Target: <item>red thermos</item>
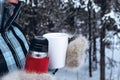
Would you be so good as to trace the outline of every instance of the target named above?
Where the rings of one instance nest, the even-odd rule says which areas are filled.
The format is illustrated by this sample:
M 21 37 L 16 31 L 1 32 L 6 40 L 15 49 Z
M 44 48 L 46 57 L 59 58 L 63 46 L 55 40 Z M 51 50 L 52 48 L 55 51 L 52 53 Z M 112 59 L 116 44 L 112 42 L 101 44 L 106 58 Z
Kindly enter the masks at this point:
M 30 44 L 30 48 L 29 52 L 26 57 L 25 71 L 26 70 L 28 72 L 44 73 L 46 73 L 48 72 L 49 59 L 48 54 L 48 40 L 46 38 L 38 36 L 36 36 L 31 40 Z

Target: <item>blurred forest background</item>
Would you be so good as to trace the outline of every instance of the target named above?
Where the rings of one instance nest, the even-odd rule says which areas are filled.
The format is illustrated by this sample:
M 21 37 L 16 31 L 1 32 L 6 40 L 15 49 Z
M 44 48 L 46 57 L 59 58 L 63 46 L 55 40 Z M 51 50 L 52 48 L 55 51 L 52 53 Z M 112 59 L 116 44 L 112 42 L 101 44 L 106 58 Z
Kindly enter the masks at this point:
M 105 51 L 106 47 L 113 50 L 114 49 L 120 49 L 120 0 L 25 0 L 19 17 L 17 20 L 17 21 L 22 27 L 25 33 L 28 40 L 29 40 L 36 35 L 42 35 L 48 32 L 63 32 L 71 34 L 75 36 L 79 34 L 81 34 L 87 37 L 89 41 L 89 48 L 86 54 L 90 55 L 89 56 L 89 76 L 92 77 L 92 72 L 98 69 L 98 66 L 97 66 L 99 63 L 100 71 L 100 80 L 106 80 L 105 75 L 106 77 L 106 65 L 108 64 L 110 69 L 116 65 L 114 64 L 120 64 L 120 62 L 115 61 L 113 58 L 106 57 L 106 55 Z M 99 53 L 100 57 L 100 59 L 97 58 L 97 53 Z M 106 63 L 106 58 L 108 61 L 108 63 Z M 109 80 L 113 80 L 111 77 Z M 113 45 L 115 45 L 114 47 L 113 49 Z M 96 40 L 99 39 L 99 41 Z M 99 42 L 100 44 L 97 43 Z M 111 74 L 112 76 L 112 71 Z

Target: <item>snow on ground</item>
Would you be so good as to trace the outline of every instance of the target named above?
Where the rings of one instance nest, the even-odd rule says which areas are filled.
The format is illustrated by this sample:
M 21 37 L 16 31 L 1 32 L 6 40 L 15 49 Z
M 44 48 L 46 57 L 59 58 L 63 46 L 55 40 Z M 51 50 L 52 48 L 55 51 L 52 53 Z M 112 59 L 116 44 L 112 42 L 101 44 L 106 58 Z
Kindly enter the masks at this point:
M 88 65 L 88 61 L 85 61 L 83 65 L 81 67 L 79 71 L 75 72 L 71 72 L 64 69 L 60 69 L 56 74 L 55 77 L 56 75 L 56 80 L 99 80 L 99 72 L 100 74 L 99 70 L 93 72 L 93 77 L 90 78 L 89 75 L 88 70 L 89 72 Z

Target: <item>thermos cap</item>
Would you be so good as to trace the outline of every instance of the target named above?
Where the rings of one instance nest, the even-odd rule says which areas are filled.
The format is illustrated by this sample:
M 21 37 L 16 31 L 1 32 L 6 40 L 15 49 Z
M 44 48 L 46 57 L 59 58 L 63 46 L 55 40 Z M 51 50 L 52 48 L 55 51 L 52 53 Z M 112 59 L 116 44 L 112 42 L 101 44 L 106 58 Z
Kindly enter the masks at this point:
M 48 40 L 44 37 L 40 36 L 36 36 L 31 40 L 30 45 L 30 51 L 34 51 L 43 52 L 48 52 Z

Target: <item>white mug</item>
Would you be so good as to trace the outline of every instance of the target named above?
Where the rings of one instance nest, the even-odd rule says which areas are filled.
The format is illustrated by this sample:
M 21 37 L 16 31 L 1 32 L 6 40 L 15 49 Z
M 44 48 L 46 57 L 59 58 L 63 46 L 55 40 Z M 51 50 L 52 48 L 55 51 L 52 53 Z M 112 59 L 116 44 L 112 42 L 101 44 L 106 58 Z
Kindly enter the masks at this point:
M 49 46 L 48 47 L 48 55 L 50 59 L 49 64 L 49 69 L 52 69 L 61 68 L 65 66 L 66 53 L 68 45 L 68 35 L 65 33 L 49 33 L 45 34 L 42 36 L 48 39 Z

